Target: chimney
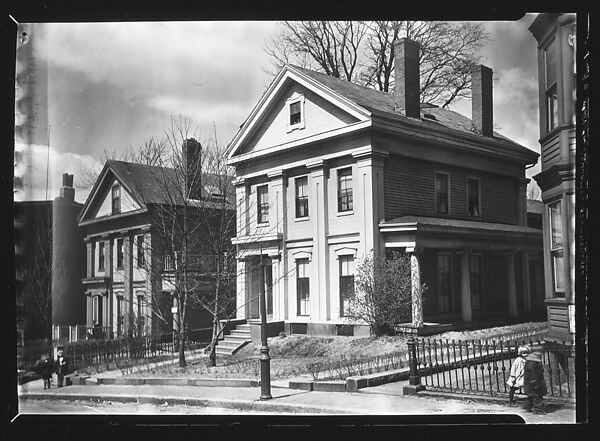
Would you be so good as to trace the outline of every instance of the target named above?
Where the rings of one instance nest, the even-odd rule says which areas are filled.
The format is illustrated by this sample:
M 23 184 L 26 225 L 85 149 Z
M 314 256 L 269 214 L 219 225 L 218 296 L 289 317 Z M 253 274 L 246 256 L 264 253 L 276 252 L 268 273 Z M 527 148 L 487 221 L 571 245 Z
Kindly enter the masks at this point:
M 62 178 L 62 186 L 59 195 L 59 199 L 70 202 L 74 202 L 74 197 L 75 191 L 73 187 L 73 180 L 74 176 L 71 174 L 63 173 Z
M 406 117 L 420 118 L 420 95 L 419 91 L 420 87 L 419 52 L 420 45 L 416 41 L 406 38 L 401 38 L 395 44 L 394 50 L 395 66 L 395 79 L 394 94 L 396 95 L 399 106 L 404 109 Z
M 193 138 L 184 140 L 182 148 L 183 160 L 183 164 L 186 170 L 188 183 L 191 187 L 189 193 L 189 197 L 193 199 L 199 199 L 201 196 L 201 154 L 202 148 L 199 142 Z
M 493 137 L 493 119 L 492 70 L 488 67 L 483 65 L 479 65 L 471 70 L 472 87 L 472 121 L 476 132 L 487 137 Z

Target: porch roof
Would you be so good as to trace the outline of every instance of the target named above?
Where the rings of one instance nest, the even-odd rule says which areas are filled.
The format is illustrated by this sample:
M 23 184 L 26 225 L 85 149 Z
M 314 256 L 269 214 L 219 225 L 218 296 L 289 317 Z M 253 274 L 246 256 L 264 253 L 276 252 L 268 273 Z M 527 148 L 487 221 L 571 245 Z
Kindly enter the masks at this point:
M 421 246 L 431 248 L 458 248 L 465 247 L 495 249 L 508 249 L 512 248 L 536 250 L 542 248 L 542 230 L 525 226 L 442 218 L 425 217 L 408 215 L 379 223 L 379 231 L 384 235 L 387 246 L 395 245 L 408 247 Z

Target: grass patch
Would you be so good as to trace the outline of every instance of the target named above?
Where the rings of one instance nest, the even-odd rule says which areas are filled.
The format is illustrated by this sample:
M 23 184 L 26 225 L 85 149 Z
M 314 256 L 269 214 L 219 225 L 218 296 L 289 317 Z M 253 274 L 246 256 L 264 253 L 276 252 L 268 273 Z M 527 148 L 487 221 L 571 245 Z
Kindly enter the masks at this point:
M 271 379 L 283 379 L 303 375 L 314 375 L 314 365 L 326 366 L 338 363 L 342 360 L 356 362 L 357 369 L 365 373 L 378 372 L 382 369 L 389 369 L 385 363 L 375 361 L 369 362 L 364 360 L 369 357 L 387 358 L 393 354 L 403 354 L 406 350 L 409 336 L 403 335 L 378 337 L 362 337 L 336 336 L 324 337 L 299 335 L 273 337 L 268 339 L 271 359 Z M 124 374 L 130 376 L 194 377 L 225 378 L 245 378 L 258 379 L 260 375 L 260 363 L 258 359 L 260 344 L 249 343 L 233 356 L 217 358 L 217 367 L 208 367 L 208 359 L 204 358 L 189 362 L 188 367 L 182 368 L 174 364 L 159 367 L 139 373 Z M 535 330 L 547 330 L 547 322 L 529 322 L 520 324 L 484 329 L 445 332 L 431 337 L 451 340 L 482 339 L 492 339 L 507 335 Z M 334 366 L 333 371 L 324 373 L 325 377 L 340 376 L 344 369 L 348 375 L 349 369 Z

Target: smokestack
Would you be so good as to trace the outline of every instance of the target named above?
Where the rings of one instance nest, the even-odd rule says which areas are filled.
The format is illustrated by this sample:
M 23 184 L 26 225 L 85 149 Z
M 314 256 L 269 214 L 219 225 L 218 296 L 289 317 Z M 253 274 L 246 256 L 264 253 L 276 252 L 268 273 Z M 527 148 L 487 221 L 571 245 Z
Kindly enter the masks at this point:
M 75 191 L 73 185 L 73 180 L 74 176 L 71 174 L 63 173 L 62 178 L 62 186 L 60 190 L 59 199 L 70 202 L 74 202 L 74 197 Z
M 487 137 L 493 137 L 493 110 L 492 71 L 489 67 L 483 65 L 479 65 L 471 70 L 472 82 L 472 119 L 474 127 L 477 133 Z
M 188 183 L 191 187 L 189 193 L 189 197 L 193 199 L 199 199 L 201 196 L 201 153 L 202 149 L 200 143 L 193 138 L 184 140 L 182 147 L 183 163 L 186 170 Z
M 420 118 L 420 96 L 419 92 L 420 86 L 419 53 L 420 46 L 418 42 L 407 38 L 401 38 L 395 44 L 394 50 L 395 68 L 395 79 L 394 94 L 396 95 L 399 106 L 404 109 L 406 117 Z

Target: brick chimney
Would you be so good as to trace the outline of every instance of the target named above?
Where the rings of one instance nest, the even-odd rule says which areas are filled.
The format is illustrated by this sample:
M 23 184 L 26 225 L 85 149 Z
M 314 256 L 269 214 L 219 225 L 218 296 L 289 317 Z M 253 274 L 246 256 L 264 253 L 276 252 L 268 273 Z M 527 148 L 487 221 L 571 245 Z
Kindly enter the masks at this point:
M 493 114 L 492 69 L 483 65 L 479 65 L 471 70 L 472 84 L 472 121 L 476 132 L 487 137 L 493 137 Z
M 73 185 L 73 180 L 74 176 L 71 174 L 63 173 L 62 178 L 62 186 L 60 190 L 59 199 L 70 202 L 74 202 L 74 197 L 75 191 Z
M 420 96 L 419 92 L 420 86 L 419 51 L 420 46 L 418 42 L 407 38 L 400 38 L 395 44 L 394 48 L 395 70 L 395 80 L 394 93 L 397 98 L 397 103 L 399 107 L 404 109 L 406 117 L 420 118 Z
M 192 187 L 189 193 L 190 198 L 195 199 L 199 199 L 201 196 L 201 154 L 202 148 L 199 142 L 193 138 L 184 140 L 182 147 L 183 163 L 186 170 L 188 182 Z

